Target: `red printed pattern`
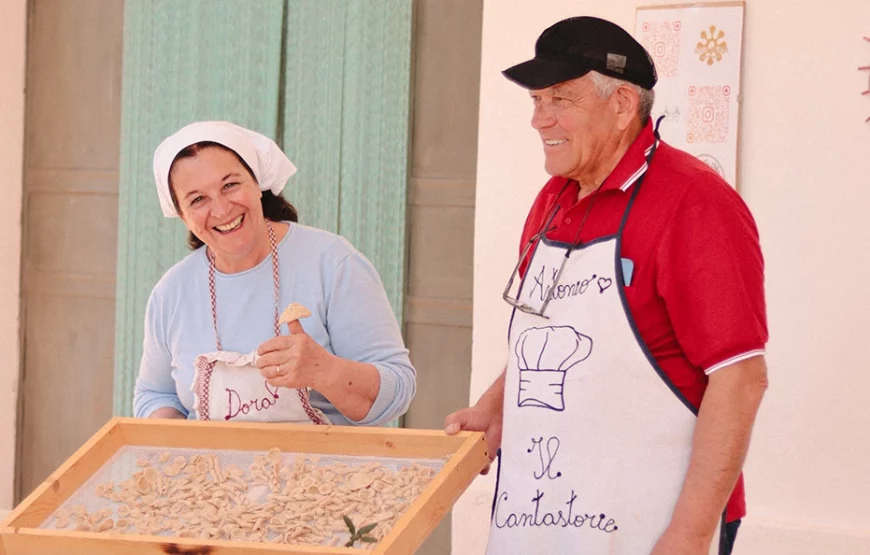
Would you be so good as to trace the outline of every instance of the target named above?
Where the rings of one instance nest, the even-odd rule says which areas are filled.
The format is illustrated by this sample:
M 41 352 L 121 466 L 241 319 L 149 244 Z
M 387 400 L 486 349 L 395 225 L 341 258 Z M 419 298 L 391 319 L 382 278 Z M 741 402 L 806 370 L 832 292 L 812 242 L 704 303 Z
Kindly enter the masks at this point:
M 197 357 L 195 377 L 192 389 L 195 397 L 194 409 L 201 420 L 210 420 L 209 411 L 209 389 L 212 373 L 215 365 L 215 361 L 208 362 L 205 357 Z
M 727 141 L 730 125 L 730 114 L 731 88 L 727 86 L 690 86 L 688 91 L 689 99 L 689 114 L 686 139 L 687 143 L 721 143 Z
M 681 21 L 666 21 L 664 22 L 644 22 L 642 26 L 642 35 L 641 42 L 653 58 L 659 77 L 674 77 L 678 75 L 680 49 Z

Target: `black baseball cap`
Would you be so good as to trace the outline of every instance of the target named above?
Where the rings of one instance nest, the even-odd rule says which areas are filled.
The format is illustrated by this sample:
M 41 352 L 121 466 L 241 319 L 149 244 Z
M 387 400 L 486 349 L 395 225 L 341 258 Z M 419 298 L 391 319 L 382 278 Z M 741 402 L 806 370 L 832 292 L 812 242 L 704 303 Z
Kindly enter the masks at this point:
M 514 66 L 502 72 L 505 77 L 527 89 L 541 89 L 582 76 L 592 71 L 633 83 L 650 91 L 657 82 L 657 75 L 653 61 L 643 46 L 621 27 L 613 23 L 599 18 L 585 16 L 565 19 L 546 29 L 536 41 L 534 58 Z

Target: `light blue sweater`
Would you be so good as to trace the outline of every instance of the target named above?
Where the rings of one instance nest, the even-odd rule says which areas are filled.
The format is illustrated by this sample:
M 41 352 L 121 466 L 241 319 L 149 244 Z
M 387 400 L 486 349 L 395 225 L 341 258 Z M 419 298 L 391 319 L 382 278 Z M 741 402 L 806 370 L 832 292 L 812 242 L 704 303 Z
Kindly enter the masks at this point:
M 332 404 L 316 391 L 311 392 L 311 404 L 322 410 L 333 424 L 382 425 L 406 412 L 415 393 L 416 375 L 378 274 L 369 261 L 342 238 L 329 232 L 291 223 L 290 229 L 278 246 L 280 273 L 279 313 L 291 302 L 301 303 L 311 310 L 312 316 L 301 321 L 306 332 L 329 352 L 346 359 L 373 364 L 380 373 L 380 391 L 369 414 L 362 421 L 352 421 L 340 414 Z M 154 287 L 146 309 L 143 352 L 134 397 L 134 416 L 146 417 L 159 407 L 172 407 L 194 419 L 192 387 L 194 360 L 198 355 L 216 350 L 208 286 L 208 266 L 204 248 L 200 248 L 172 267 Z M 249 353 L 274 335 L 274 298 L 271 256 L 255 267 L 236 274 L 216 273 L 218 327 L 223 350 Z

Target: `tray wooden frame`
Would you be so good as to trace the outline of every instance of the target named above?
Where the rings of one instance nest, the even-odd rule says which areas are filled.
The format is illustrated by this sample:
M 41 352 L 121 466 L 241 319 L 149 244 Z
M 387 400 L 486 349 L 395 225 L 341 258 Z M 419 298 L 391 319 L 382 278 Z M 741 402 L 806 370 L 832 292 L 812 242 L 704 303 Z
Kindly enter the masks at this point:
M 220 555 L 268 555 L 281 554 L 346 555 L 366 553 L 377 555 L 401 555 L 413 553 L 489 461 L 484 434 L 475 432 L 463 432 L 449 437 L 443 431 L 261 423 L 241 423 L 113 418 L 24 500 L 0 525 L 0 555 L 43 555 L 51 553 L 70 555 L 128 555 L 155 554 Z M 450 458 L 385 538 L 371 551 L 342 547 L 300 546 L 221 540 L 206 540 L 130 534 L 82 532 L 38 528 L 48 516 L 74 493 L 124 445 L 202 449 L 266 450 L 276 447 L 287 452 L 410 458 Z

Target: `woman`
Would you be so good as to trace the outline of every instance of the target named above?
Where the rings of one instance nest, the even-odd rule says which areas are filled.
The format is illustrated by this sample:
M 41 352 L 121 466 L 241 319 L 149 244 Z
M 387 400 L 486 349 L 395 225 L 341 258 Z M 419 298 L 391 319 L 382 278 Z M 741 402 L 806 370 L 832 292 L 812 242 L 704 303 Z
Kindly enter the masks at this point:
M 415 393 L 415 374 L 377 272 L 370 263 L 342 237 L 298 224 L 296 210 L 279 195 L 295 167 L 271 139 L 227 122 L 199 122 L 188 125 L 162 142 L 154 155 L 154 171 L 161 208 L 165 217 L 180 217 L 189 231 L 188 243 L 196 250 L 169 270 L 152 291 L 146 312 L 143 354 L 133 399 L 136 417 L 329 422 L 336 424 L 382 425 L 404 413 Z M 289 323 L 289 336 L 279 331 L 278 314 L 289 303 L 301 303 L 313 313 L 309 319 Z

